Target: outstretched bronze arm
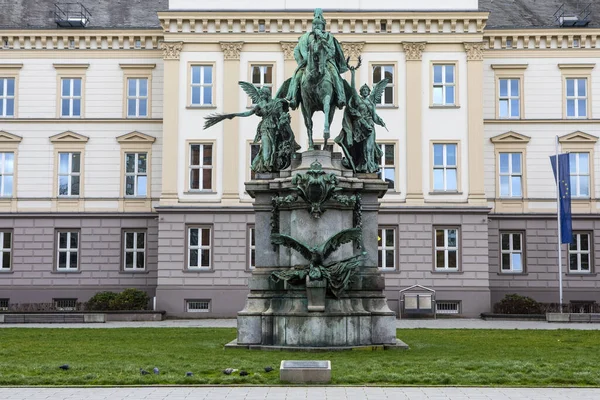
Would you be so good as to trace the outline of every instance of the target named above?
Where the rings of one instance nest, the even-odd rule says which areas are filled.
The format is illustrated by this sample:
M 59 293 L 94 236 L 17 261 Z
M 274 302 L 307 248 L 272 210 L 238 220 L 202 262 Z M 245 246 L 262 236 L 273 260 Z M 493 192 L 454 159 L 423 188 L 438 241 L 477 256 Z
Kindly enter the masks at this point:
M 206 121 L 204 125 L 204 129 L 207 129 L 226 119 L 232 119 L 236 117 L 247 117 L 256 113 L 254 108 L 250 110 L 242 113 L 222 114 L 213 114 L 206 117 L 205 118 Z

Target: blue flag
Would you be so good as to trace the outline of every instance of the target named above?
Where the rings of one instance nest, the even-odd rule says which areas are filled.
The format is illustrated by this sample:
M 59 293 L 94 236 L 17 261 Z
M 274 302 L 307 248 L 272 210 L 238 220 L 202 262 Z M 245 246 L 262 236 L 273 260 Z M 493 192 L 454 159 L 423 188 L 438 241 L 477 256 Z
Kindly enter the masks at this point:
M 558 179 L 557 183 L 559 187 L 560 207 L 561 236 L 561 243 L 571 243 L 572 239 L 572 227 L 571 204 L 570 171 L 569 154 L 558 154 Z M 557 179 L 556 162 L 556 156 L 551 156 L 550 158 L 555 180 Z

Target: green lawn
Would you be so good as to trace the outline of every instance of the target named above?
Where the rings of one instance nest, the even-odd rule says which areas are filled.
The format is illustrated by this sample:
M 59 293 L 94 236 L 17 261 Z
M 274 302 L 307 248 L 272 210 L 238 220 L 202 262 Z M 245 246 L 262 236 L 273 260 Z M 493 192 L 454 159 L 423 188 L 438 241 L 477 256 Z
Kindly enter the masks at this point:
M 223 349 L 224 344 L 236 337 L 235 329 L 175 328 L 140 329 L 0 329 L 0 385 L 104 385 L 209 384 L 279 384 L 278 367 L 282 359 L 328 359 L 332 361 L 332 384 L 405 385 L 545 386 L 600 386 L 600 331 L 435 330 L 431 329 L 398 330 L 398 337 L 411 346 L 409 351 L 357 351 L 314 353 Z M 221 372 L 228 367 L 248 370 L 250 376 L 242 377 L 236 373 L 228 377 Z M 139 368 L 150 371 L 156 366 L 161 370 L 160 375 L 140 375 Z M 67 371 L 60 370 L 58 366 L 67 362 L 72 368 Z M 262 368 L 269 364 L 276 370 L 266 374 Z M 185 377 L 186 371 L 193 371 L 194 377 Z

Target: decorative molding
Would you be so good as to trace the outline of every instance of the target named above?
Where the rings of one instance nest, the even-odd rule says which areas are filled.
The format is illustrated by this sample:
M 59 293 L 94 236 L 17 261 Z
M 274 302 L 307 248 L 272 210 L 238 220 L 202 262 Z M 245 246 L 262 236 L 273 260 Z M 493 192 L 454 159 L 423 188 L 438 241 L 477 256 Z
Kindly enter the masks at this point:
M 117 137 L 116 140 L 121 144 L 127 143 L 148 144 L 154 143 L 156 140 L 156 138 L 152 136 L 136 131 L 134 131 Z
M 4 64 L 6 63 L 0 63 L 0 70 L 9 69 L 20 69 L 24 66 L 23 65 L 22 63 L 10 63 Z
M 406 54 L 406 61 L 422 61 L 422 54 L 426 46 L 426 42 L 405 42 L 402 43 L 404 50 Z
M 224 60 L 240 60 L 240 55 L 244 42 L 220 42 L 221 48 L 224 54 Z
M 525 144 L 529 142 L 531 138 L 513 131 L 510 131 L 490 138 L 490 141 L 495 144 L 504 143 L 518 143 Z
M 470 61 L 481 61 L 483 60 L 484 52 L 484 42 L 479 42 L 477 43 L 463 43 L 467 54 L 467 60 Z
M 53 67 L 56 69 L 88 69 L 89 67 L 89 63 L 53 63 Z
M 121 69 L 154 69 L 156 66 L 156 64 L 132 64 L 120 63 L 119 65 Z
M 587 143 L 592 144 L 597 142 L 599 138 L 593 135 L 581 131 L 577 131 L 566 135 L 560 136 L 558 140 L 561 143 Z
M 181 51 L 183 46 L 183 42 L 160 42 L 160 49 L 163 50 L 163 60 L 179 60 Z
M 22 141 L 22 137 L 2 130 L 0 130 L 0 142 L 1 144 L 14 143 L 19 143 Z
M 528 64 L 493 64 L 492 63 L 491 68 L 495 70 L 523 70 L 528 68 Z
M 564 63 L 560 63 L 562 64 L 558 64 L 558 68 L 562 70 L 569 69 L 587 70 L 591 70 L 595 68 L 596 64 L 594 63 L 570 63 L 566 64 Z
M 294 51 L 297 44 L 296 42 L 280 42 L 284 55 L 284 60 L 294 60 Z
M 358 59 L 361 55 L 365 42 L 343 42 L 341 44 L 344 54 L 346 57 L 350 57 L 350 59 L 354 60 Z
M 67 30 L 63 29 L 45 30 L 29 29 L 25 30 L 5 30 L 2 36 L 8 41 L 8 48 L 1 50 L 57 50 L 71 52 L 82 50 L 130 50 L 134 51 L 153 50 L 157 49 L 158 41 L 164 39 L 160 29 L 148 30 L 105 30 L 101 29 Z M 135 47 L 135 40 L 141 41 L 141 47 Z M 71 40 L 75 42 L 74 48 L 69 46 Z M 66 54 L 63 58 L 69 58 Z
M 67 131 L 54 135 L 49 138 L 51 143 L 85 143 L 89 141 L 89 137 L 70 131 Z

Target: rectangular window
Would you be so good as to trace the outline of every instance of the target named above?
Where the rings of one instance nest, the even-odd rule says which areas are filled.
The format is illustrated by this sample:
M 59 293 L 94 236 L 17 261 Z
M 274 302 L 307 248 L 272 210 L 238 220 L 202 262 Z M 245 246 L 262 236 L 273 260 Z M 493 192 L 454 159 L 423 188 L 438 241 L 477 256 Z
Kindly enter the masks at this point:
M 381 98 L 379 105 L 385 105 L 394 106 L 394 73 L 395 65 L 373 65 L 373 85 L 375 85 L 384 79 L 388 79 L 388 83 Z
M 0 301 L 0 311 L 8 311 L 9 309 L 9 303 L 10 299 L 6 298 L 1 298 Z
M 191 67 L 191 106 L 213 106 L 213 66 L 207 65 L 196 65 Z
M 75 311 L 77 308 L 77 299 L 75 298 L 63 298 L 59 299 L 53 299 L 55 309 L 58 311 Z
M 458 191 L 457 159 L 457 144 L 433 144 L 433 151 L 434 164 L 433 169 L 433 187 L 434 191 Z
M 78 257 L 79 253 L 79 232 L 75 231 L 57 231 L 57 271 L 66 271 L 77 270 L 79 265 L 79 261 Z
M 506 273 L 523 273 L 523 234 L 521 233 L 506 232 L 500 234 L 501 244 L 501 272 Z
M 147 197 L 147 182 L 148 178 L 147 173 L 147 153 L 125 153 L 125 196 L 132 196 Z
M 9 271 L 12 267 L 12 256 L 11 258 L 12 250 L 12 232 L 8 231 L 0 231 L 0 271 Z
M 188 269 L 211 269 L 211 229 L 208 227 L 190 227 L 188 230 Z
M 570 244 L 568 253 L 569 257 L 569 271 L 573 273 L 591 273 L 591 235 L 588 233 L 573 233 L 573 238 Z
M 378 173 L 378 178 L 385 180 L 388 184 L 388 188 L 391 190 L 395 189 L 395 144 L 381 144 L 380 147 L 382 151 L 382 157 L 380 161 L 380 170 Z
M 13 193 L 14 171 L 14 152 L 2 152 L 0 155 L 0 196 L 5 197 L 12 197 Z
M 252 270 L 253 269 L 255 268 L 256 264 L 256 255 L 255 232 L 255 228 L 254 226 L 250 226 L 248 230 L 248 251 L 249 255 L 248 264 L 248 269 Z
M 437 300 L 436 303 L 436 313 L 439 314 L 459 314 L 460 312 L 460 302 L 458 301 L 441 301 Z
M 378 228 L 378 267 L 383 270 L 396 270 L 396 251 L 395 228 Z
M 0 117 L 14 117 L 15 99 L 15 78 L 0 78 Z
M 570 118 L 587 118 L 587 78 L 566 78 L 566 95 L 567 117 Z
M 499 80 L 499 118 L 520 118 L 520 79 L 516 78 L 503 78 Z
M 436 255 L 435 260 L 435 270 L 441 270 L 458 271 L 458 229 L 452 228 L 450 229 L 435 229 L 435 251 Z
M 256 87 L 260 88 L 265 87 L 269 88 L 272 95 L 273 79 L 273 65 L 251 65 L 251 78 L 252 82 Z
M 452 106 L 456 104 L 455 95 L 456 86 L 455 69 L 455 65 L 451 64 L 438 64 L 433 66 L 433 106 Z
M 211 301 L 209 300 L 186 300 L 186 311 L 189 312 L 210 312 L 210 307 Z
M 81 117 L 82 83 L 82 78 L 61 78 L 61 117 Z
M 148 117 L 148 78 L 127 78 L 127 114 L 128 118 L 143 117 Z
M 589 153 L 569 153 L 570 171 L 570 184 L 571 194 L 573 197 L 586 198 L 590 198 L 590 178 Z
M 212 150 L 213 146 L 209 144 L 191 144 L 190 147 L 190 190 L 199 190 L 212 191 L 212 172 L 213 168 L 212 161 Z
M 140 270 L 144 270 L 146 265 L 146 233 L 137 231 L 136 232 L 126 231 L 124 233 L 124 271 Z
M 522 197 L 522 153 L 499 153 L 499 171 L 500 193 L 500 197 Z
M 58 153 L 59 161 L 58 182 L 59 196 L 80 196 L 80 191 L 81 153 L 78 152 Z

